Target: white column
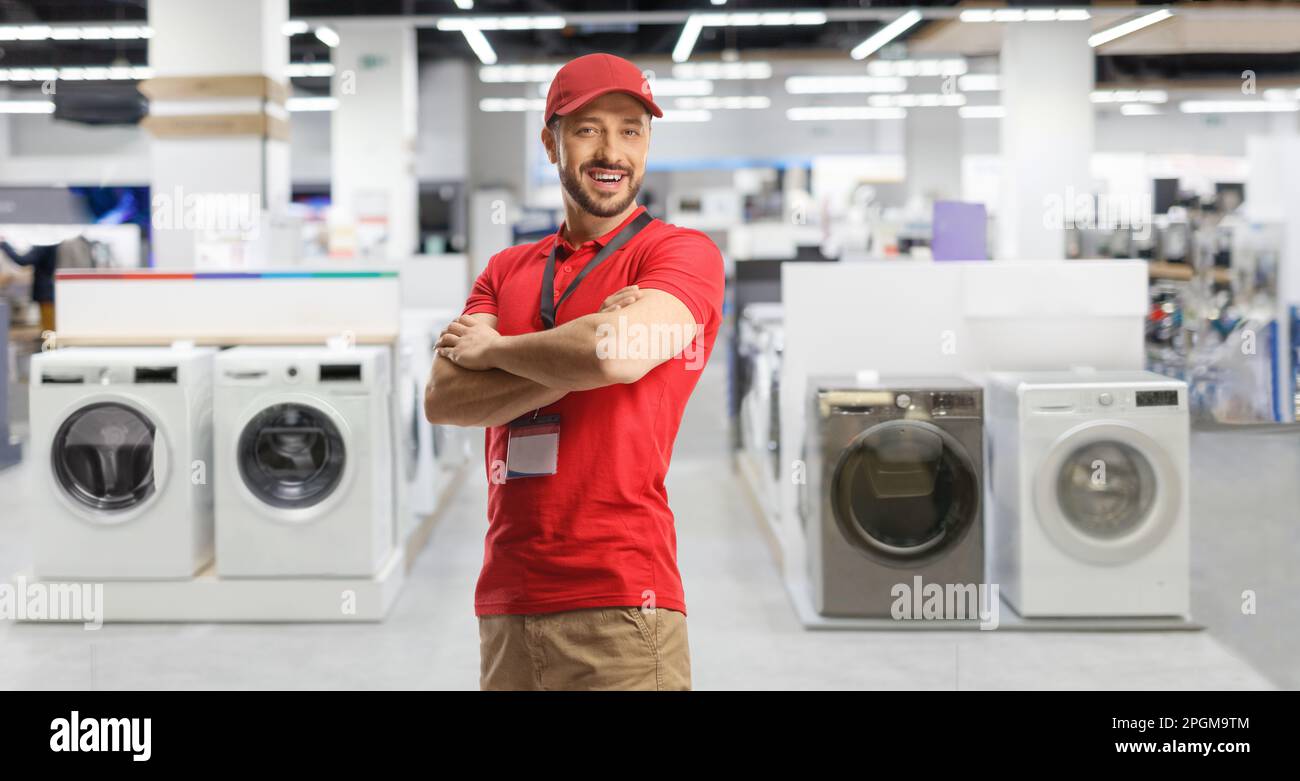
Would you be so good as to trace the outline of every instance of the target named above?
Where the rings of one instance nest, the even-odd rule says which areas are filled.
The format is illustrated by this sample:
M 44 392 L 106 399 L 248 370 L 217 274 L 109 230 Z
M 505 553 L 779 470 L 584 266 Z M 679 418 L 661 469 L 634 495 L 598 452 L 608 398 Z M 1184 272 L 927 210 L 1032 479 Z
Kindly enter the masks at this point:
M 1004 23 L 1001 59 L 1001 86 L 1005 115 L 1001 122 L 1001 155 L 1002 177 L 998 218 L 998 259 L 1062 259 L 1065 254 L 1065 238 L 1061 215 L 1070 215 L 1077 198 L 1088 195 L 1090 187 L 1089 162 L 1093 147 L 1093 112 L 1090 96 L 1094 81 L 1094 57 L 1087 40 L 1091 30 L 1090 22 Z
M 340 44 L 332 51 L 335 68 L 332 90 L 339 103 L 332 117 L 331 144 L 331 252 L 332 256 L 393 260 L 405 259 L 418 251 L 418 198 L 415 165 L 417 100 L 417 58 L 415 29 L 405 25 L 339 25 Z
M 153 252 L 159 267 L 234 267 L 292 262 L 294 258 L 269 257 L 270 215 L 278 215 L 291 197 L 287 115 L 284 108 L 288 46 L 282 27 L 287 18 L 287 0 L 153 0 L 148 17 L 154 32 L 148 51 L 154 77 L 141 86 L 151 100 L 150 114 L 143 124 L 151 134 L 151 196 L 153 200 Z
M 905 145 L 907 194 L 909 201 L 918 197 L 926 201 L 960 199 L 962 192 L 962 120 L 955 107 L 919 107 L 907 109 Z

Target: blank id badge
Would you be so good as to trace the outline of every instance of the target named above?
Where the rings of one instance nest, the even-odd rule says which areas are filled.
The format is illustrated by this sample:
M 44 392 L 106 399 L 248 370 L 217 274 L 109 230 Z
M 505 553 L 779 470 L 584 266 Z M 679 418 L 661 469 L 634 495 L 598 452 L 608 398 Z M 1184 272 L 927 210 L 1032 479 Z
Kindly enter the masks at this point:
M 554 475 L 557 471 L 558 445 L 560 430 L 560 415 L 553 414 L 517 420 L 510 424 L 508 433 L 507 456 L 507 480 L 530 477 Z

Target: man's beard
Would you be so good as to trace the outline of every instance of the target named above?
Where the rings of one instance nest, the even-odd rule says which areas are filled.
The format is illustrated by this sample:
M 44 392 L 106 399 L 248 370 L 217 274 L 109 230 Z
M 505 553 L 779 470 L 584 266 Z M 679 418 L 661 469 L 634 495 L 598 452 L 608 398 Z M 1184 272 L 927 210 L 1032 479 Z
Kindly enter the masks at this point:
M 585 211 L 594 216 L 606 218 L 619 215 L 636 199 L 641 183 L 640 179 L 632 179 L 631 172 L 624 168 L 613 166 L 603 166 L 592 163 L 590 167 L 603 168 L 625 171 L 624 179 L 628 182 L 628 191 L 626 196 L 617 200 L 603 199 L 597 200 L 583 188 L 581 179 L 587 175 L 581 169 L 577 178 L 572 177 L 566 168 L 559 167 L 559 177 L 562 185 L 571 198 Z

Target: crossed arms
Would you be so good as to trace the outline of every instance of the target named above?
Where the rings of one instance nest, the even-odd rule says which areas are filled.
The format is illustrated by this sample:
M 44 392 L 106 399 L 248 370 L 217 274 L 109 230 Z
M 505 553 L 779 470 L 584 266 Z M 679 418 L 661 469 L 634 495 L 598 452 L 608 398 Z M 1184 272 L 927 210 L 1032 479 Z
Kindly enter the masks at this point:
M 431 423 L 483 427 L 505 424 L 531 410 L 554 403 L 569 392 L 636 382 L 653 368 L 680 353 L 696 334 L 696 323 L 688 308 L 676 297 L 668 292 L 627 287 L 607 297 L 599 312 L 581 317 L 548 330 L 505 337 L 496 332 L 497 316 L 484 313 L 461 316 L 441 332 L 424 400 L 426 416 Z M 619 335 L 638 328 L 653 332 L 665 329 L 683 334 L 672 351 L 619 351 Z

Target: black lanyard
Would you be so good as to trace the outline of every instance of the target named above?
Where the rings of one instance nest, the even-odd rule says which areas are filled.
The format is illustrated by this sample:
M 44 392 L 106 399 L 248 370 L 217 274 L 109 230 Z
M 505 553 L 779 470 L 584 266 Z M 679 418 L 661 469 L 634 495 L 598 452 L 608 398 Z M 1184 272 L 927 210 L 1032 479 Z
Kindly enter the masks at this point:
M 654 220 L 652 216 L 643 211 L 640 215 L 616 234 L 583 268 L 573 280 L 557 302 L 555 298 L 555 289 L 554 284 L 556 253 L 560 240 L 558 234 L 549 254 L 543 274 L 540 298 L 540 314 L 545 329 L 555 328 L 555 316 L 557 308 L 569 297 L 589 272 L 620 248 Z

